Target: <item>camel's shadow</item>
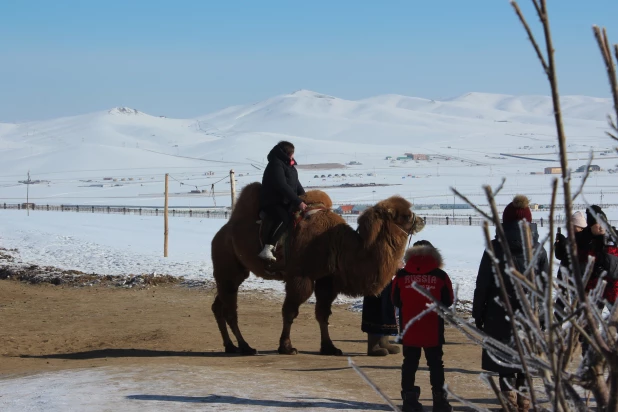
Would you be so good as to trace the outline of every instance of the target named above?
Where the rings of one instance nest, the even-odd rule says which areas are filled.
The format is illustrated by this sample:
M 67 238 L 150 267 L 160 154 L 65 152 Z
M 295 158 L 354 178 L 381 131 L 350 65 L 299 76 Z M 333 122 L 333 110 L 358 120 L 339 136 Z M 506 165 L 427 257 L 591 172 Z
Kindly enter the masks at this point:
M 372 410 L 387 411 L 392 410 L 387 405 L 381 404 L 340 399 L 324 398 L 289 397 L 290 400 L 270 400 L 254 399 L 223 395 L 195 396 L 153 395 L 130 395 L 125 398 L 132 400 L 149 401 L 182 402 L 187 403 L 226 404 L 248 406 L 257 406 L 275 408 L 297 408 L 301 409 L 312 408 L 319 408 L 339 410 L 343 409 L 348 410 Z
M 36 355 L 23 354 L 19 355 L 20 358 L 41 359 L 89 360 L 90 359 L 113 358 L 129 358 L 133 357 L 138 358 L 175 357 L 203 357 L 207 358 L 230 357 L 244 357 L 248 356 L 238 353 L 228 353 L 221 351 L 205 352 L 183 351 L 173 351 L 140 349 L 120 349 L 111 348 L 105 349 L 68 353 Z M 258 354 L 250 356 L 271 356 L 284 357 L 288 355 L 281 355 L 275 350 L 267 350 L 265 351 L 259 351 Z M 317 351 L 301 351 L 298 355 L 323 356 Z M 346 353 L 345 356 L 361 356 L 361 353 Z
M 221 351 L 213 352 L 174 351 L 139 349 L 118 349 L 112 348 L 110 349 L 103 349 L 70 353 L 51 354 L 39 355 L 31 355 L 23 354 L 18 356 L 21 358 L 47 359 L 87 360 L 92 359 L 106 358 L 155 357 L 239 357 L 243 355 L 236 353 L 226 353 Z M 273 355 L 278 353 L 273 350 L 271 351 L 261 351 L 259 355 Z

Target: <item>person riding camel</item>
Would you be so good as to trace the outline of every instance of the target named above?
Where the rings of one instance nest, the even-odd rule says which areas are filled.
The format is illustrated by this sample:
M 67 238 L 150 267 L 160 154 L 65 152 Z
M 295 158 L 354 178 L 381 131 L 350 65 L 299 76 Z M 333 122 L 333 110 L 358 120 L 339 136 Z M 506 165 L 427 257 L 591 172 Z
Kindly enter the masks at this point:
M 308 206 L 298 197 L 306 193 L 299 181 L 296 167 L 297 163 L 294 157 L 295 146 L 291 143 L 286 141 L 281 141 L 275 145 L 267 156 L 268 164 L 264 171 L 260 193 L 260 209 L 271 220 L 273 229 L 264 234 L 264 247 L 258 256 L 264 260 L 276 261 L 273 251 L 276 243 L 292 224 L 292 213 L 299 209 L 304 211 Z

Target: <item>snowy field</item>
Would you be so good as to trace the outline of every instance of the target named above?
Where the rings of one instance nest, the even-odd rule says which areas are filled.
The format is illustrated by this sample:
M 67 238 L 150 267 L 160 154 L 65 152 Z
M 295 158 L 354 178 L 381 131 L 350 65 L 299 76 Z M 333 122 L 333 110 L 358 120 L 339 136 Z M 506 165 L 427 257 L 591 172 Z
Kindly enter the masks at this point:
M 163 241 L 163 219 L 155 217 L 51 212 L 31 212 L 30 216 L 18 211 L 0 210 L 0 246 L 8 249 L 17 248 L 22 261 L 42 265 L 48 265 L 91 273 L 116 275 L 131 274 L 166 274 L 200 280 L 212 280 L 212 266 L 210 258 L 210 241 L 225 219 L 170 218 L 169 258 L 162 257 Z M 460 299 L 472 300 L 477 270 L 484 248 L 481 227 L 429 225 L 412 240 L 427 239 L 440 249 L 444 259 L 445 269 L 459 289 Z M 283 283 L 276 281 L 266 281 L 252 275 L 243 285 L 242 289 L 269 289 L 283 294 Z M 339 302 L 350 302 L 350 299 L 339 299 Z
M 483 203 L 482 184 L 497 186 L 504 176 L 508 180 L 498 203 L 507 204 L 515 193 L 524 192 L 536 203 L 549 203 L 551 175 L 543 174 L 545 168 L 559 166 L 550 97 L 544 96 L 510 96 L 474 93 L 443 101 L 392 95 L 352 101 L 303 90 L 254 103 L 233 107 L 193 119 L 174 119 L 147 114 L 134 109 L 120 108 L 46 121 L 0 125 L 0 159 L 6 172 L 0 178 L 0 202 L 13 203 L 25 202 L 27 172 L 36 183 L 29 185 L 30 201 L 39 204 L 163 206 L 164 173 L 170 173 L 171 207 L 230 206 L 228 171 L 235 169 L 238 190 L 248 183 L 260 180 L 269 150 L 278 140 L 290 140 L 295 144 L 300 176 L 303 185 L 324 187 L 335 203 L 372 203 L 394 194 L 400 194 L 416 204 L 454 203 L 450 187 L 455 187 L 475 201 Z M 611 100 L 581 96 L 565 96 L 562 103 L 568 142 L 568 157 L 573 171 L 585 164 L 590 153 L 601 170 L 591 176 L 585 194 L 590 203 L 618 204 L 618 192 L 613 173 L 618 169 L 618 159 L 611 140 L 606 136 L 606 116 L 611 110 Z M 429 156 L 417 160 L 406 158 L 406 153 Z M 574 173 L 573 180 L 576 186 L 581 181 L 582 173 Z M 346 184 L 365 187 L 341 187 Z
M 240 372 L 235 369 L 205 366 L 168 365 L 164 366 L 151 365 L 147 367 L 116 368 L 102 367 L 87 369 L 45 373 L 27 377 L 4 380 L 0 386 L 0 410 L 41 412 L 88 411 L 142 411 L 146 410 L 185 411 L 235 411 L 244 412 L 269 410 L 292 411 L 300 409 L 314 411 L 390 410 L 385 404 L 357 401 L 357 395 L 330 388 L 322 384 L 312 384 L 307 381 L 298 382 L 286 381 L 286 396 L 281 396 L 281 377 L 266 374 L 255 368 Z M 358 378 L 350 371 L 351 379 Z

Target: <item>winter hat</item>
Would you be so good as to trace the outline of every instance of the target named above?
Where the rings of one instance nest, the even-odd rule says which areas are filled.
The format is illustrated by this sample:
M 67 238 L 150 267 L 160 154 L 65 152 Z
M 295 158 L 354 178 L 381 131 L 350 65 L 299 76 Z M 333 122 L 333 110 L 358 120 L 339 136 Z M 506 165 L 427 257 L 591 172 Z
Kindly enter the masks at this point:
M 532 216 L 531 211 L 529 207 L 529 200 L 526 196 L 522 195 L 516 195 L 511 203 L 508 204 L 504 210 L 502 220 L 505 224 L 514 222 L 522 220 L 527 220 L 530 224 L 532 221 Z
M 583 228 L 587 227 L 587 223 L 586 219 L 581 211 L 578 211 L 573 214 L 572 218 L 572 222 L 574 226 L 578 227 Z
M 420 241 L 416 241 L 413 245 L 413 247 L 420 246 L 425 246 L 434 247 L 429 241 L 425 240 L 418 240 Z
M 597 220 L 593 214 L 592 214 L 591 210 L 597 215 L 602 215 L 607 222 L 607 218 L 605 214 L 602 210 L 598 205 L 592 205 L 586 210 L 586 214 L 587 218 L 586 217 L 587 224 L 588 226 L 592 226 L 596 224 Z

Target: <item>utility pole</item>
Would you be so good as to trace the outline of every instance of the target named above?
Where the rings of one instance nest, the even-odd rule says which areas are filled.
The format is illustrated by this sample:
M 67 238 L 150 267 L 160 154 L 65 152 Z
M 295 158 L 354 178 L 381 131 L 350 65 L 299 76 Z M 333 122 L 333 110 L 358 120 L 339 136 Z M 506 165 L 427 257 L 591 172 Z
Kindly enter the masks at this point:
M 168 226 L 168 202 L 169 186 L 168 181 L 169 183 L 169 175 L 167 172 L 165 175 L 165 187 L 164 210 L 164 257 L 168 257 L 168 231 L 169 233 Z
M 236 194 L 235 181 L 235 174 L 234 169 L 230 170 L 230 176 L 231 196 L 231 208 L 232 212 L 234 210 Z
M 30 172 L 28 171 L 26 184 L 27 188 L 27 197 L 26 202 L 27 216 L 29 216 L 29 211 L 30 207 L 29 202 L 29 186 L 31 181 L 30 178 Z

